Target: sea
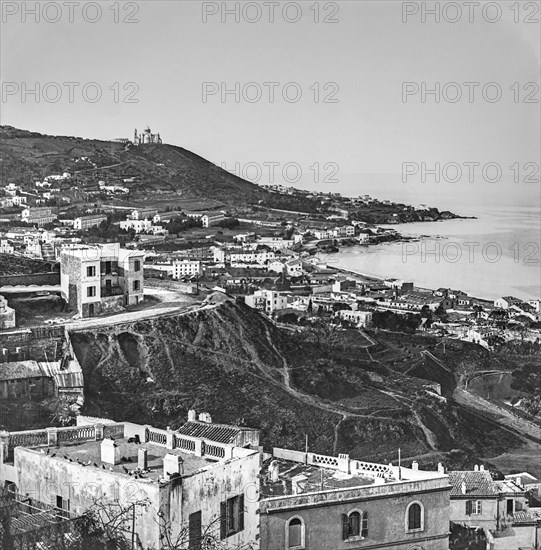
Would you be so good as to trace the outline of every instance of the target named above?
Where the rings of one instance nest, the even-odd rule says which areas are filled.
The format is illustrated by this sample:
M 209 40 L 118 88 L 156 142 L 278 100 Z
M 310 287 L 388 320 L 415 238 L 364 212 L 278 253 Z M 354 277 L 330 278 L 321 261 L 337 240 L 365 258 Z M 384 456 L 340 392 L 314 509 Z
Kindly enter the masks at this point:
M 389 225 L 404 235 L 412 237 L 413 241 L 369 246 L 342 247 L 340 252 L 326 257 L 325 262 L 329 265 L 376 277 L 391 277 L 414 282 L 417 287 L 435 289 L 441 287 L 461 290 L 474 297 L 492 299 L 509 295 L 524 299 L 541 299 L 540 243 L 541 239 L 541 196 L 539 183 L 517 183 L 510 178 L 496 183 L 479 182 L 450 184 L 446 183 L 435 184 L 415 182 L 403 184 L 400 175 L 376 174 L 350 175 L 340 177 L 340 185 L 335 184 L 332 190 L 346 196 L 369 195 L 374 198 L 418 206 L 424 205 L 476 218 Z M 323 183 L 318 186 L 304 183 L 303 187 L 324 191 L 328 190 Z

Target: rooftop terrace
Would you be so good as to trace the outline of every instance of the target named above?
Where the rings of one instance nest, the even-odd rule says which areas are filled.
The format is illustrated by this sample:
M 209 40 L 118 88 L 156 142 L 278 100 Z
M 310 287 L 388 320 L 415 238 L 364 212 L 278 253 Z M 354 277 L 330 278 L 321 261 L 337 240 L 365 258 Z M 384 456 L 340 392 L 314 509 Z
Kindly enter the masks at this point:
M 350 474 L 332 469 L 280 459 L 271 459 L 264 462 L 261 472 L 261 496 L 265 498 L 289 495 L 293 495 L 299 489 L 302 493 L 336 489 L 344 489 L 375 484 L 375 479 L 359 473 Z M 277 465 L 279 472 L 277 481 L 273 481 L 271 462 Z M 300 485 L 297 490 L 296 485 Z M 296 476 L 304 476 L 299 478 Z
M 110 471 L 127 476 L 134 475 L 138 465 L 138 449 L 147 449 L 147 472 L 142 474 L 140 478 L 155 481 L 165 476 L 163 460 L 166 454 L 181 455 L 183 463 L 183 475 L 189 475 L 205 467 L 216 463 L 218 459 L 211 459 L 199 457 L 192 453 L 184 452 L 178 449 L 170 450 L 165 447 L 148 442 L 139 444 L 128 442 L 128 438 L 115 439 L 115 443 L 119 448 L 121 460 L 120 464 L 112 465 L 101 461 L 101 441 L 89 441 L 72 444 L 63 444 L 57 447 L 51 448 L 49 456 L 54 460 L 70 461 L 77 464 L 82 468 L 96 468 Z M 43 448 L 41 452 L 46 452 Z

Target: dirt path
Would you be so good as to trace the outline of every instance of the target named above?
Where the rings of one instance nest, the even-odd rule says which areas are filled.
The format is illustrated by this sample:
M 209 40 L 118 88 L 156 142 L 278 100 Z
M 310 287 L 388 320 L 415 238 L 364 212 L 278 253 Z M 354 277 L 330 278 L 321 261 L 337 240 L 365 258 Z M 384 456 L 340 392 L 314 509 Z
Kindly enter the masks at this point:
M 496 423 L 501 427 L 508 430 L 524 439 L 541 443 L 541 428 L 532 423 L 520 418 L 490 402 L 463 389 L 456 388 L 453 394 L 453 400 L 464 407 L 473 411 L 480 416 Z

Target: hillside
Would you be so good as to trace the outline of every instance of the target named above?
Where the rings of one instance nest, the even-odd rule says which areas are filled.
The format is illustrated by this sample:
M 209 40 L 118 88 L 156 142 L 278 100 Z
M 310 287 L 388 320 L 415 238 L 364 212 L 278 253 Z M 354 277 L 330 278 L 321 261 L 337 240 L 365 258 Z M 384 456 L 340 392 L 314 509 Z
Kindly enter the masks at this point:
M 48 175 L 71 172 L 74 185 L 90 180 L 103 179 L 112 182 L 133 177 L 134 183 L 129 185 L 133 198 L 140 200 L 173 192 L 184 198 L 206 197 L 228 203 L 234 201 L 253 202 L 267 194 L 259 187 L 228 172 L 190 151 L 173 145 L 147 145 L 140 147 L 105 141 L 86 139 L 80 137 L 52 136 L 18 129 L 8 126 L 0 126 L 0 186 L 12 182 L 18 184 L 25 183 L 29 184 Z
M 215 421 L 259 427 L 265 447 L 282 446 L 304 448 L 306 434 L 312 451 L 326 453 L 346 452 L 357 458 L 387 462 L 396 458 L 399 447 L 405 459 L 418 457 L 421 463 L 432 466 L 439 461 L 458 467 L 481 456 L 490 457 L 521 447 L 520 437 L 472 414 L 467 410 L 426 390 L 428 381 L 406 373 L 398 366 L 396 349 L 387 343 L 377 342 L 368 353 L 362 340 L 345 342 L 330 350 L 324 338 L 312 338 L 313 334 L 300 334 L 278 328 L 257 312 L 232 300 L 226 300 L 215 307 L 177 316 L 71 333 L 73 346 L 84 373 L 86 402 L 82 413 L 176 428 L 185 420 L 188 409 L 208 410 Z M 415 367 L 423 363 L 418 352 L 409 365 Z M 408 337 L 409 346 L 419 346 Z M 443 390 L 452 393 L 453 387 Z

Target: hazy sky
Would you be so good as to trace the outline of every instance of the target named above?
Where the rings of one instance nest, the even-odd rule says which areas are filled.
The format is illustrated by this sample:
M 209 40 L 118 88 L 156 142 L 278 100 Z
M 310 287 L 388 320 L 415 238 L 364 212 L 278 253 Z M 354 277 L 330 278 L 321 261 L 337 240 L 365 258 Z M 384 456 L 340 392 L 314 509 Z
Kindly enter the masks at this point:
M 540 32 L 539 17 L 524 5 L 514 13 L 509 2 L 501 2 L 501 20 L 492 23 L 485 20 L 499 17 L 494 8 L 483 11 L 481 2 L 470 23 L 466 5 L 458 23 L 449 22 L 458 16 L 450 5 L 437 23 L 429 13 L 422 22 L 422 7 L 433 7 L 435 2 L 363 1 L 278 3 L 272 24 L 266 2 L 259 22 L 246 22 L 241 11 L 254 20 L 257 16 L 255 2 L 193 2 L 184 0 L 127 2 L 98 2 L 103 14 L 94 24 L 84 20 L 96 18 L 96 7 L 87 2 L 72 2 L 74 23 L 64 2 L 41 2 L 40 22 L 29 12 L 37 2 L 3 2 L 1 43 L 2 123 L 45 133 L 100 138 L 131 137 L 133 129 L 150 125 L 166 142 L 183 146 L 217 163 L 295 162 L 304 167 L 334 161 L 343 173 L 400 173 L 402 162 L 499 162 L 502 166 L 539 160 L 540 143 L 539 116 Z M 461 86 L 448 86 L 437 104 L 430 95 L 423 104 L 420 92 L 402 100 L 403 82 L 411 82 L 411 88 L 456 82 Z M 202 100 L 202 86 L 205 81 L 210 91 L 241 86 L 240 103 L 231 93 L 222 102 L 219 92 Z M 96 103 L 83 99 L 82 86 L 95 81 L 103 93 Z M 22 100 L 23 83 L 32 89 L 37 81 L 41 87 L 40 102 L 30 93 Z M 497 83 L 485 90 L 492 99 L 500 86 L 502 98 L 492 103 L 483 99 L 482 87 L 489 82 Z M 222 22 L 222 7 L 233 9 L 240 5 L 241 21 L 230 15 Z M 282 99 L 285 84 L 291 99 L 300 90 L 303 96 L 296 104 Z M 122 89 L 127 82 L 138 86 L 133 103 L 123 102 L 135 88 Z M 297 5 L 302 9 L 299 22 L 287 22 L 282 11 L 286 3 L 290 21 L 297 17 Z M 270 103 L 268 82 L 277 82 L 275 103 Z M 71 104 L 66 82 L 79 83 Z M 475 82 L 473 103 L 469 103 L 466 82 Z M 451 103 L 458 88 L 465 95 L 459 102 Z M 59 102 L 45 101 L 44 90 L 53 100 L 60 89 Z M 115 102 L 114 85 L 119 82 L 120 97 Z M 418 11 L 403 21 L 403 10 Z M 259 92 L 263 92 L 260 101 L 247 102 Z M 91 86 L 85 89 L 92 99 L 96 90 Z M 530 93 L 534 103 L 522 102 Z M 328 95 L 338 102 L 323 102 Z M 513 91 L 508 88 L 517 82 L 519 88 Z M 320 23 L 314 21 L 318 6 Z M 338 22 L 322 22 L 325 16 Z M 201 11 L 209 13 L 205 23 Z

